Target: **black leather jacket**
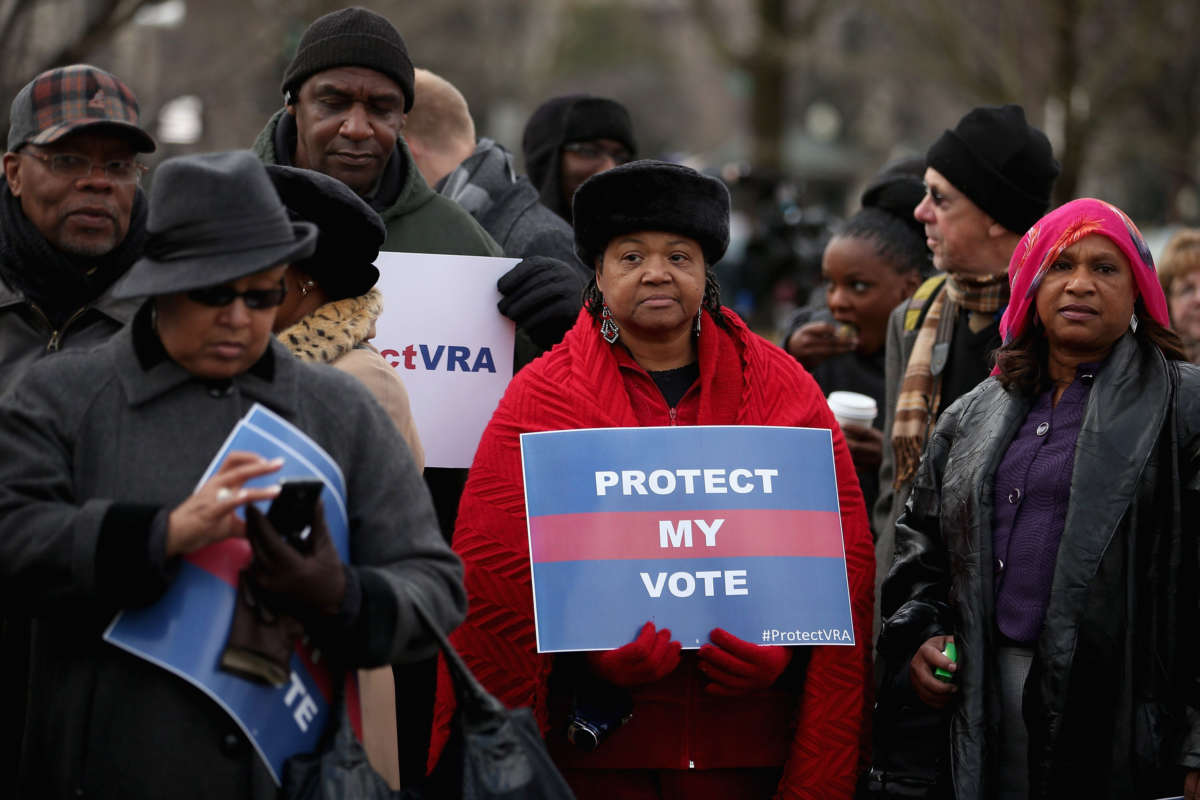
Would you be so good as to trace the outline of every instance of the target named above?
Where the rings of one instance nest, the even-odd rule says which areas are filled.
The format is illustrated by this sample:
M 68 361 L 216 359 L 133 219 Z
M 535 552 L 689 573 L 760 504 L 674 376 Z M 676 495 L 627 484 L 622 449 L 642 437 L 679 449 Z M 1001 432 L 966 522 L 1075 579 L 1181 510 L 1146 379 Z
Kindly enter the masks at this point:
M 1030 797 L 1155 797 L 1182 792 L 1184 770 L 1200 768 L 1200 535 L 1200 368 L 1168 363 L 1157 348 L 1128 334 L 1119 340 L 1091 390 L 1077 444 L 1069 504 L 1046 615 L 1024 697 L 1024 716 L 1030 734 Z M 894 663 L 904 663 L 931 634 L 954 633 L 957 643 L 959 688 L 951 724 L 952 778 L 958 800 L 993 797 L 998 716 L 993 659 L 996 641 L 992 540 L 993 480 L 998 465 L 1030 407 L 1031 399 L 1007 392 L 992 377 L 953 404 L 938 420 L 896 531 L 896 561 L 883 587 L 884 626 L 879 650 Z

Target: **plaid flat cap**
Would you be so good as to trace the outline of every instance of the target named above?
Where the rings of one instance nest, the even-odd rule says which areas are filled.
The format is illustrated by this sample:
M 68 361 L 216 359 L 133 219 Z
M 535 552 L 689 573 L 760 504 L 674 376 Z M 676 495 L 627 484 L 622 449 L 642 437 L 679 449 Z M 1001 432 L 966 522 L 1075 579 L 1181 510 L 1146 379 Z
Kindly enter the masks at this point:
M 139 124 L 139 107 L 135 96 L 128 86 L 111 73 L 87 64 L 78 64 L 44 71 L 23 87 L 12 102 L 7 146 L 9 151 L 15 151 L 27 143 L 41 145 L 51 143 L 70 133 L 86 127 L 103 125 L 127 136 L 137 152 L 153 152 L 156 148 L 155 142 Z

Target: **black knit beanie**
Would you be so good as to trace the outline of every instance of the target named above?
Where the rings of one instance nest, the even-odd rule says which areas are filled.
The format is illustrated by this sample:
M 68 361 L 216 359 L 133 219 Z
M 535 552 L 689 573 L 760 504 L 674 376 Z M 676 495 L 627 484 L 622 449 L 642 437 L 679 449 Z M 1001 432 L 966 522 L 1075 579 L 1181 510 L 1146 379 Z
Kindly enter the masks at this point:
M 1027 123 L 1022 106 L 1012 104 L 997 107 L 989 106 L 975 108 L 962 118 L 954 130 L 947 130 L 928 151 L 926 162 L 997 222 L 1014 233 L 1022 234 L 1047 211 L 1050 205 L 1052 186 L 1061 169 L 1045 134 Z
M 570 207 L 565 207 L 561 197 L 560 154 L 563 145 L 573 142 L 606 138 L 620 142 L 628 149 L 632 157 L 636 158 L 637 150 L 631 118 L 626 108 L 615 100 L 581 94 L 551 98 L 538 107 L 531 116 L 524 130 L 522 144 L 527 173 L 531 183 L 538 188 L 542 203 L 566 219 L 571 220 Z
M 414 69 L 404 42 L 396 28 L 383 16 L 364 8 L 352 7 L 332 12 L 315 20 L 302 35 L 295 55 L 285 72 L 281 88 L 287 102 L 294 102 L 299 89 L 306 79 L 316 73 L 337 67 L 354 66 L 373 69 L 397 82 L 405 97 L 404 112 L 411 111 L 414 97 Z
M 729 242 L 730 196 L 724 183 L 685 166 L 661 161 L 641 160 L 622 165 L 589 177 L 575 192 L 573 204 L 576 253 L 584 264 L 592 268 L 612 239 L 620 235 L 640 231 L 659 231 L 680 234 L 693 239 L 701 246 L 707 266 L 711 267 L 723 256 Z
M 864 209 L 875 208 L 892 215 L 924 239 L 924 225 L 914 218 L 914 209 L 922 201 L 925 191 L 923 177 L 925 161 L 918 157 L 909 157 L 885 165 L 868 183 L 861 196 L 861 204 Z

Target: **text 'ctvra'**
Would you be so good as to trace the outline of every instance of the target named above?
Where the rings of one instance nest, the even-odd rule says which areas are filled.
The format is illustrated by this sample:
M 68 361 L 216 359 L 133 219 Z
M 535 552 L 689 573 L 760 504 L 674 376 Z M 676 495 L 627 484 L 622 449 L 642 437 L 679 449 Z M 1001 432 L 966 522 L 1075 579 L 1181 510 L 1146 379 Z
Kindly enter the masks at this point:
M 700 492 L 707 494 L 725 494 L 731 491 L 738 494 L 747 494 L 757 491 L 767 494 L 773 493 L 773 479 L 779 476 L 778 469 L 757 469 L 737 468 L 730 470 L 722 468 L 702 469 L 658 469 L 647 473 L 642 470 L 606 470 L 594 471 L 596 496 L 606 496 L 609 490 L 619 491 L 622 495 L 670 495 L 682 490 L 682 494 L 691 495 Z
M 427 371 L 435 371 L 442 369 L 448 372 L 497 372 L 490 348 L 485 346 L 478 349 L 472 357 L 472 349 L 464 346 L 444 345 L 431 346 L 424 344 L 414 346 L 410 344 L 401 351 L 390 349 L 381 350 L 381 354 L 393 368 L 403 367 L 408 370 L 415 370 L 421 368 Z

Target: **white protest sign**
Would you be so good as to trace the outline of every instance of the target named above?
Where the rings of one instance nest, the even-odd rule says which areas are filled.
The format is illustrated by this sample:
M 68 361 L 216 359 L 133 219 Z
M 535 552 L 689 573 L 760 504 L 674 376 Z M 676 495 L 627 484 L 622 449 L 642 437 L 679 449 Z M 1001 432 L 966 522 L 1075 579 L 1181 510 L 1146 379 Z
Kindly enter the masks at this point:
M 470 467 L 480 437 L 513 374 L 514 324 L 496 310 L 500 295 L 496 287 L 497 279 L 517 263 L 519 259 L 381 252 L 375 263 L 381 274 L 377 285 L 384 295 L 384 308 L 372 343 L 404 380 L 428 467 Z

